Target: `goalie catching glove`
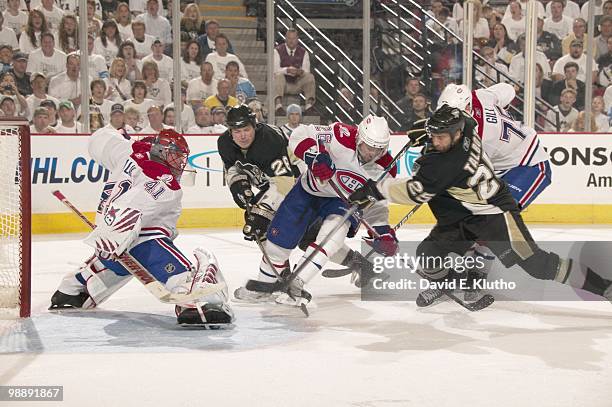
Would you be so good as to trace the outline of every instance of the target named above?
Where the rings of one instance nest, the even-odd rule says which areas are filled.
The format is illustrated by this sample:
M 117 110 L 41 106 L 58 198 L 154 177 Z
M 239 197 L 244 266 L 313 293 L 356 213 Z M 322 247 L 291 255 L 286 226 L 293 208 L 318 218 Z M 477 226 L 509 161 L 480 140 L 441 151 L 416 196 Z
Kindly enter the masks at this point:
M 373 226 L 374 230 L 380 235 L 378 237 L 374 237 L 371 231 L 368 231 L 369 237 L 364 237 L 364 241 L 377 252 L 385 256 L 393 256 L 397 253 L 398 247 L 398 240 L 396 237 L 395 230 L 388 225 L 381 226 Z
M 250 241 L 259 240 L 257 241 L 262 241 L 266 240 L 267 229 L 275 213 L 270 207 L 264 204 L 259 205 L 253 205 L 249 210 L 245 212 L 245 224 L 243 228 L 244 239 Z
M 142 216 L 142 212 L 133 208 L 126 208 L 122 209 L 112 205 L 106 212 L 102 222 L 98 223 L 95 228 L 84 241 L 88 245 L 96 249 L 96 253 L 102 258 L 107 259 L 113 259 L 122 255 L 138 237 L 141 229 Z

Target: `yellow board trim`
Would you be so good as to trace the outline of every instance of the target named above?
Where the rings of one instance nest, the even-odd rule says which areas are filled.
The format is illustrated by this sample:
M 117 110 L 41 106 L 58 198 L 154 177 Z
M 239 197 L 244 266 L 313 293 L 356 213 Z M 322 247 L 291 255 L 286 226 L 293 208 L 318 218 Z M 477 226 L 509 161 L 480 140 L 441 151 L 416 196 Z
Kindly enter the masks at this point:
M 527 223 L 556 224 L 612 224 L 612 205 L 567 204 L 541 204 L 530 206 L 522 215 Z M 197 209 L 184 209 L 178 223 L 178 228 L 232 228 L 243 227 L 243 211 L 237 208 L 199 208 Z M 88 227 L 72 213 L 56 213 L 52 214 L 32 214 L 32 234 L 50 234 L 88 232 Z M 408 222 L 410 224 L 433 224 L 435 220 L 428 206 L 424 205 L 421 209 L 416 212 Z M 391 223 L 395 224 L 410 210 L 411 206 L 391 205 L 390 210 Z M 85 214 L 90 220 L 94 220 L 94 214 L 90 212 Z

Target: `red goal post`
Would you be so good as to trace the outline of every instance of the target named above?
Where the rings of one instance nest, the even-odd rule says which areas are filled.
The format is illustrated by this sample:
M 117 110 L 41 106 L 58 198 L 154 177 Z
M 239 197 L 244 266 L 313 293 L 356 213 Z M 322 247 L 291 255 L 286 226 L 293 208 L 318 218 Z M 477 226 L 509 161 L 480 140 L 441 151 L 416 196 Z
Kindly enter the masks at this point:
M 26 120 L 17 118 L 12 119 L 0 118 L 0 316 L 9 316 L 29 317 L 31 304 L 31 213 L 30 138 L 29 124 Z

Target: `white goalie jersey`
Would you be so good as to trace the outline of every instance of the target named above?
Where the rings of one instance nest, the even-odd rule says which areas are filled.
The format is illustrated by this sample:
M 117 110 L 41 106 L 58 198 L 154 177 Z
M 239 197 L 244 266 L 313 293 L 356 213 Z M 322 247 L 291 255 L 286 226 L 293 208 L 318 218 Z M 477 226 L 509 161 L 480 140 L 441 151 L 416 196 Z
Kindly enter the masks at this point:
M 483 148 L 492 162 L 498 176 L 515 167 L 522 166 L 533 166 L 550 158 L 541 143 L 535 130 L 513 119 L 504 109 L 515 97 L 515 92 L 511 85 L 505 84 L 498 84 L 489 88 L 472 91 L 472 115 L 478 123 L 478 133 L 483 143 Z
M 393 160 L 390 154 L 386 153 L 376 161 L 361 165 L 357 155 L 357 128 L 337 122 L 329 126 L 317 125 L 302 125 L 294 130 L 289 141 L 289 147 L 299 159 L 303 160 L 306 151 L 317 152 L 322 147 L 328 152 L 336 168 L 333 180 L 346 197 L 366 183 L 367 179 L 372 179 L 376 180 Z M 322 182 L 312 175 L 311 171 L 306 171 L 300 176 L 300 181 L 304 190 L 313 195 L 323 197 L 338 197 L 337 193 L 328 182 Z M 384 225 L 388 224 L 388 201 L 380 201 L 364 212 L 364 216 L 373 226 Z M 387 176 L 395 177 L 397 168 L 393 167 L 389 172 Z
M 130 230 L 131 237 L 126 245 L 128 249 L 148 240 L 166 237 L 172 239 L 177 235 L 176 224 L 181 212 L 182 191 L 178 182 L 167 167 L 149 159 L 150 143 L 125 139 L 120 133 L 113 129 L 103 128 L 93 133 L 89 141 L 89 153 L 94 160 L 110 171 L 110 176 L 103 189 L 96 215 L 96 230 L 108 229 L 112 225 L 116 231 L 123 232 L 130 228 L 126 225 L 130 223 L 134 228 Z M 125 220 L 120 225 L 118 217 L 125 213 Z M 130 220 L 130 213 L 134 214 Z M 138 213 L 140 218 L 137 222 Z

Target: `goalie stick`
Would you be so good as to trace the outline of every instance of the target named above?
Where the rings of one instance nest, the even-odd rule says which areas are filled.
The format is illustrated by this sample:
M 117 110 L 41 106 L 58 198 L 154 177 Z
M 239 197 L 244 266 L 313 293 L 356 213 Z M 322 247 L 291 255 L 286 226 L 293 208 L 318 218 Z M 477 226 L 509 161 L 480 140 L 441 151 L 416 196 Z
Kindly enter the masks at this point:
M 211 284 L 206 288 L 191 292 L 187 294 L 172 293 L 132 256 L 127 251 L 117 258 L 117 261 L 139 281 L 145 286 L 149 292 L 162 302 L 174 304 L 183 304 L 195 301 L 203 297 L 220 291 L 224 289 L 226 284 L 222 282 L 215 284 Z M 94 230 L 95 225 L 85 217 L 83 213 L 70 202 L 58 189 L 51 193 L 65 205 L 86 224 Z

